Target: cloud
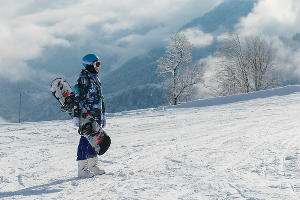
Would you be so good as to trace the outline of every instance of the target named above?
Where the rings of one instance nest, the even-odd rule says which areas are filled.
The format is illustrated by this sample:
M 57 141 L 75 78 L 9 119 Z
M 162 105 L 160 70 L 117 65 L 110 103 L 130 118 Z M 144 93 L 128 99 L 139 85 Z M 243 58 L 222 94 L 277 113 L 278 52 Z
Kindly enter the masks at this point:
M 215 73 L 215 71 L 218 67 L 218 64 L 217 64 L 220 60 L 220 58 L 212 56 L 208 56 L 208 57 L 200 59 L 198 62 L 198 65 L 202 68 L 204 72 L 203 77 L 203 81 L 209 85 L 210 85 L 214 84 L 210 82 L 212 78 L 212 77 Z
M 269 35 L 279 35 L 283 36 L 290 37 L 297 32 L 299 32 L 300 18 L 300 1 L 296 0 L 287 0 L 283 1 L 279 0 L 259 0 L 259 1 L 254 8 L 252 13 L 250 13 L 247 17 L 243 18 L 238 26 L 238 30 L 244 34 L 247 35 L 262 33 Z
M 53 47 L 62 48 L 68 47 L 81 49 L 90 46 L 104 52 L 109 51 L 113 54 L 120 54 L 120 59 L 129 58 L 139 54 L 139 52 L 144 52 L 152 48 L 154 44 L 158 44 L 172 32 L 177 30 L 180 26 L 201 15 L 221 2 L 223 0 L 213 0 L 208 2 L 205 0 L 155 0 L 151 1 L 141 0 L 75 0 L 67 1 L 55 0 L 48 2 L 40 0 L 23 0 L 22 2 L 8 1 L 1 1 L 0 14 L 0 41 L 1 45 L 0 50 L 0 78 L 8 78 L 11 80 L 18 80 L 31 78 L 31 68 L 28 64 L 28 61 L 38 59 L 44 55 L 45 50 Z
M 276 57 L 275 59 L 276 63 L 281 70 L 285 81 L 300 81 L 300 42 L 292 41 L 287 42 L 282 40 L 278 37 L 272 37 L 273 45 L 275 47 L 276 51 Z M 290 43 L 294 43 L 291 46 Z
M 199 29 L 195 28 L 190 28 L 192 29 L 188 29 L 183 32 L 190 42 L 196 47 L 201 48 L 199 47 L 204 47 L 209 45 L 212 44 L 214 37 L 210 34 L 205 33 Z
M 25 79 L 30 77 L 30 68 L 26 61 L 36 58 L 41 55 L 45 47 L 49 46 L 58 45 L 62 45 L 64 46 L 69 45 L 68 41 L 60 37 L 56 37 L 54 33 L 55 31 L 52 29 L 36 23 L 32 23 L 27 17 L 21 16 L 15 16 L 17 12 L 21 7 L 22 4 L 15 7 L 11 4 L 4 4 L 2 8 L 2 5 L 0 11 L 2 14 L 0 20 L 0 44 L 1 42 L 0 51 L 1 52 L 0 59 L 0 76 L 7 78 L 11 80 L 18 80 Z

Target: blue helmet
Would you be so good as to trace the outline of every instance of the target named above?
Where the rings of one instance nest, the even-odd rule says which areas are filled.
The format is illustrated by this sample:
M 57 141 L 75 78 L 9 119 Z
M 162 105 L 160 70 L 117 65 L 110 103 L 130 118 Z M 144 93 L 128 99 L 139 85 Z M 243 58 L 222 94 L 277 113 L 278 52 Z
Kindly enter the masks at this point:
M 99 60 L 99 57 L 95 54 L 89 54 L 85 55 L 82 59 L 82 63 L 85 68 L 88 66 L 86 65 L 93 65 L 94 62 Z

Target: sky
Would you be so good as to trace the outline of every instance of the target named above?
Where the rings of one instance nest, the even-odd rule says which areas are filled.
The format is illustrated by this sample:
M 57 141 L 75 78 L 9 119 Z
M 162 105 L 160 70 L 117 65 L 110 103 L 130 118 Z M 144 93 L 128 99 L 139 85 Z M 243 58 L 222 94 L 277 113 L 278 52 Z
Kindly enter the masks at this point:
M 43 66 L 39 66 L 38 70 L 32 68 L 29 61 L 42 59 L 52 52 L 71 49 L 81 52 L 87 51 L 94 52 L 107 59 L 112 59 L 110 68 L 116 68 L 131 58 L 144 53 L 167 41 L 169 35 L 193 19 L 202 15 L 219 4 L 224 0 L 117 0 L 54 0 L 50 1 L 36 0 L 9 1 L 5 0 L 0 0 L 1 5 L 0 10 L 0 79 L 8 79 L 12 81 L 26 80 L 34 76 L 46 78 L 50 75 Z M 299 43 L 295 43 L 292 38 L 296 33 L 300 33 L 300 0 L 259 0 L 250 14 L 242 19 L 236 26 L 236 32 L 242 36 L 261 35 L 272 42 L 278 53 L 277 61 L 284 67 L 285 76 L 293 78 L 300 77 L 300 52 Z M 195 47 L 208 46 L 214 39 L 212 35 L 205 33 L 199 29 L 191 29 L 184 32 Z M 73 58 L 79 60 L 81 58 Z
M 166 39 L 170 33 L 175 31 L 183 25 L 193 19 L 200 16 L 222 2 L 222 0 L 135 0 L 54 0 L 50 1 L 34 0 L 10 1 L 4 0 L 0 0 L 1 5 L 0 10 L 0 62 L 0 79 L 5 78 L 14 81 L 24 80 L 29 79 L 33 76 L 47 76 L 47 70 L 40 66 L 39 70 L 33 70 L 29 63 L 33 60 L 37 60 L 47 56 L 45 52 L 64 48 L 81 49 L 88 49 L 103 56 L 112 54 L 117 55 L 118 59 L 114 63 L 116 66 L 132 57 L 146 52 Z M 198 36 L 192 35 L 195 39 Z

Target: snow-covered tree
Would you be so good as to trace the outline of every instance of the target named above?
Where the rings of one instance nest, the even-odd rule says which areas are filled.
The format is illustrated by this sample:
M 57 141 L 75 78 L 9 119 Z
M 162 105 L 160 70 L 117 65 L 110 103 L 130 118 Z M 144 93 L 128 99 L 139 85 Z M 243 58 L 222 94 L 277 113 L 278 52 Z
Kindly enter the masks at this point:
M 274 63 L 275 53 L 271 43 L 264 40 L 259 36 L 245 38 L 245 43 L 242 44 L 238 35 L 234 34 L 232 35 L 227 35 L 224 39 L 223 45 L 217 50 L 216 54 L 218 58 L 217 68 L 213 77 L 215 84 L 214 90 L 216 94 L 224 96 L 233 94 L 244 93 L 266 89 L 278 84 L 280 79 L 277 77 L 280 77 L 279 73 L 276 69 Z
M 275 53 L 271 43 L 269 43 L 258 36 L 246 38 L 246 59 L 249 65 L 250 70 L 251 90 L 256 91 L 262 90 L 273 86 L 279 83 L 278 74 L 278 70 L 276 74 L 275 61 L 274 63 L 275 57 Z
M 200 82 L 201 78 L 201 72 L 198 66 L 192 64 L 192 57 L 191 53 L 192 49 L 192 45 L 187 39 L 185 35 L 181 33 L 173 33 L 170 37 L 170 41 L 166 47 L 165 57 L 158 58 L 158 62 L 157 73 L 165 78 L 164 85 L 168 91 L 167 100 L 169 104 L 177 105 L 179 101 L 192 95 L 193 91 L 193 86 Z

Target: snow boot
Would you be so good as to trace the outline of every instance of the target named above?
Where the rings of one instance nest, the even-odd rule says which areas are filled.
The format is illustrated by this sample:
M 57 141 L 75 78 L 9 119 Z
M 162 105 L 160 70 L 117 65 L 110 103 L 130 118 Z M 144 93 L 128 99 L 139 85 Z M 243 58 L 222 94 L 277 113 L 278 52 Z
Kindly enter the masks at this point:
M 100 169 L 99 168 L 97 165 L 98 161 L 98 157 L 96 155 L 95 157 L 89 158 L 88 158 L 87 162 L 88 160 L 88 170 L 95 175 L 101 175 L 105 173 L 105 171 Z
M 89 171 L 88 170 L 88 161 L 86 160 L 78 160 L 78 177 L 81 178 L 89 178 L 95 176 Z

